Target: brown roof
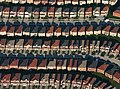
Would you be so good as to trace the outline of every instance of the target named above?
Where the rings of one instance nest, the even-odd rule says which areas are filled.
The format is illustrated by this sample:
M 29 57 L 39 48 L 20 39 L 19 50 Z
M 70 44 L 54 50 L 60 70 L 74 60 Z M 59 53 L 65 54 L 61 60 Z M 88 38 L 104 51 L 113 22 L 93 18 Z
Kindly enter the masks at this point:
M 90 8 L 87 8 L 86 12 L 92 12 L 92 7 L 88 7 Z
M 63 28 L 59 27 L 54 31 L 57 32 L 61 32 L 61 29 Z
M 47 62 L 47 60 L 46 59 L 43 59 L 38 61 L 39 63 L 38 62 L 38 67 L 45 67 Z
M 77 27 L 74 27 L 70 30 L 73 32 L 77 32 Z
M 120 51 L 120 44 L 117 48 L 118 51 Z
M 28 67 L 37 67 L 37 61 L 39 61 L 35 58 L 31 60 L 30 59 Z
M 91 79 L 90 83 L 92 86 L 96 80 L 96 78 L 92 78 L 92 81 Z
M 16 81 L 20 81 L 20 79 L 21 73 L 13 73 L 12 76 L 11 80 L 14 81 L 15 80 Z
M 9 81 L 10 81 L 11 74 L 3 74 L 2 79 L 4 82 Z
M 24 12 L 25 9 L 26 8 L 21 6 L 18 11 L 19 12 Z
M 86 40 L 86 44 L 84 45 L 89 46 L 89 40 Z
M 63 62 L 63 60 L 57 60 L 57 66 L 62 66 Z
M 110 31 L 116 33 L 117 33 L 119 29 L 119 28 L 120 27 L 116 26 Z
M 71 59 L 69 60 L 68 61 L 68 67 L 72 67 L 73 60 Z
M 14 66 L 18 67 L 18 64 L 19 60 L 17 59 L 12 59 L 10 65 L 10 66 Z
M 102 30 L 109 32 L 111 28 L 111 26 L 109 25 L 107 26 Z
M 49 39 L 48 41 L 44 41 L 44 45 L 46 46 L 50 46 L 50 42 L 51 42 Z
M 102 9 L 102 11 L 106 11 L 110 8 L 107 6 L 106 6 Z
M 48 12 L 53 12 L 54 14 L 55 7 L 50 7 L 48 10 Z
M 85 26 L 82 26 L 79 30 L 79 32 L 85 32 Z
M 79 74 L 76 74 L 73 81 L 76 82 L 79 77 Z
M 85 84 L 88 84 L 91 79 L 91 77 L 87 77 L 84 81 Z
M 90 27 L 86 30 L 89 31 L 93 31 L 93 25 L 89 26 Z
M 113 76 L 117 78 L 118 79 L 120 79 L 120 71 L 116 71 Z
M 3 12 L 9 12 L 11 10 L 9 9 L 11 8 L 7 7 L 5 8 L 4 8 Z
M 76 67 L 77 69 L 77 63 L 78 61 L 77 60 L 73 60 L 73 67 Z
M 21 25 L 16 29 L 16 33 L 21 33 L 23 29 L 23 26 Z
M 108 84 L 104 82 L 98 86 L 100 89 L 104 89 L 104 87 Z
M 29 45 L 32 46 L 33 40 L 34 39 L 28 39 L 26 43 L 25 41 L 24 47 L 25 46 Z
M 56 75 L 56 81 L 57 79 L 60 83 L 61 74 L 59 73 L 57 74 Z
M 74 45 L 75 40 L 70 40 L 70 46 L 73 47 Z
M 60 40 L 54 40 L 52 46 L 59 46 L 60 44 Z
M 109 65 L 109 64 L 104 63 L 104 64 L 101 65 L 97 68 L 103 70 L 105 71 Z
M 33 74 L 29 77 L 32 77 L 30 78 L 31 80 L 29 81 L 34 81 L 35 80 L 39 81 L 40 77 L 40 74 Z
M 0 43 L 1 45 L 5 45 L 6 41 L 6 39 L 0 39 Z
M 119 13 L 120 15 L 120 10 L 115 10 L 114 13 Z
M 6 33 L 7 29 L 7 26 L 5 26 L 7 25 L 3 26 L 0 28 L 0 32 L 4 32 L 5 31 Z
M 10 27 L 10 29 L 8 29 L 9 34 L 10 33 L 14 33 L 15 27 Z
M 53 33 L 54 29 L 54 26 L 52 26 L 48 29 L 47 33 Z

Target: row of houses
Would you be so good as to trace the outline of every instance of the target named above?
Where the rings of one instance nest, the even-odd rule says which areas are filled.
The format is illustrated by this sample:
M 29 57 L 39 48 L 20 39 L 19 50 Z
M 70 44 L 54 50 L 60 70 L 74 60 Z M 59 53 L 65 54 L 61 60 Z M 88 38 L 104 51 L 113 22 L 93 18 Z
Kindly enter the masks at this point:
M 100 3 L 113 5 L 119 0 L 1 0 L 0 2 L 6 2 L 10 3 L 11 2 L 17 4 L 15 3 L 25 4 L 26 3 L 38 5 L 39 4 L 45 4 L 43 5 L 47 4 L 56 5 L 54 4 L 61 5 L 67 4 L 80 5 L 87 4 L 96 3 Z
M 47 17 L 48 18 L 62 18 L 60 17 L 67 18 L 74 18 L 78 17 L 83 18 L 85 17 L 88 18 L 92 16 L 107 16 L 109 8 L 107 5 L 105 5 L 98 7 L 89 6 L 85 7 L 77 6 L 68 6 L 70 7 L 66 6 L 43 6 L 39 7 L 25 6 L 27 7 L 23 6 L 2 6 L 1 4 L 0 9 L 0 16 L 4 18 L 24 18 L 28 19 L 29 18 L 33 18 L 37 19 L 42 18 L 42 19 Z
M 113 12 L 113 16 L 120 18 L 120 6 Z
M 64 40 L 63 39 L 61 40 L 53 40 L 43 39 L 45 40 L 41 39 L 12 39 L 14 40 L 10 39 L 11 40 L 5 39 L 0 39 L 0 50 L 15 50 L 13 49 L 20 50 L 42 50 L 46 51 L 51 50 L 59 50 L 64 51 L 68 49 L 70 50 L 71 48 L 71 51 L 79 50 L 83 52 L 89 53 L 89 51 L 93 51 L 104 52 L 115 55 L 118 55 L 120 51 L 120 44 L 118 43 L 113 42 L 109 41 L 91 40 L 74 40 L 76 39 L 72 40 L 73 39 L 69 40 L 68 39 Z
M 60 73 L 56 74 L 52 73 L 30 73 L 26 74 L 20 73 L 15 72 L 17 73 L 0 73 L 0 80 L 1 84 L 5 85 L 9 84 L 14 85 L 33 85 L 48 86 L 53 86 L 59 88 L 64 88 L 68 86 L 69 89 L 70 89 L 70 85 L 74 87 L 94 89 L 102 89 L 104 88 L 109 89 L 113 88 L 111 89 L 117 89 L 110 84 L 101 80 L 94 76 L 86 76 L 83 74 L 71 74 L 73 73 L 66 74 Z
M 27 59 L 11 58 L 2 58 L 0 61 L 0 69 L 9 69 L 13 68 L 18 69 L 31 70 L 29 69 L 40 70 L 40 69 L 47 70 L 66 70 L 70 71 L 73 70 L 84 71 L 97 72 L 105 75 L 105 76 L 110 78 L 114 80 L 119 83 L 120 83 L 120 71 L 119 67 L 113 64 L 104 62 L 105 61 L 97 60 L 91 60 L 75 59 L 36 59 L 38 58 L 31 59 Z
M 19 25 L 11 24 L 7 26 L 8 25 L 1 24 L 0 27 L 0 35 L 5 36 L 3 35 L 10 36 L 32 36 L 30 37 L 34 36 L 45 37 L 45 36 L 47 37 L 58 36 L 56 37 L 61 36 L 75 36 L 90 35 L 96 35 L 103 34 L 109 36 L 120 37 L 120 26 L 116 25 L 112 26 L 110 24 L 102 25 L 91 24 L 83 25 L 76 26 L 74 25 L 60 25 L 56 26 L 52 25 L 45 26 L 41 24 L 37 25 L 33 24 L 34 25 L 25 25 L 27 26 L 20 24 L 22 25 Z

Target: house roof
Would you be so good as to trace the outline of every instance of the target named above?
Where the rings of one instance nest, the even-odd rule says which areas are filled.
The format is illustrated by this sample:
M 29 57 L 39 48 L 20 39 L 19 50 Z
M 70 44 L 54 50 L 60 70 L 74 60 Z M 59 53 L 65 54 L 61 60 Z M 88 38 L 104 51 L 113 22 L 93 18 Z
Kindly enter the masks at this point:
M 64 0 L 57 0 L 57 2 L 64 2 Z
M 47 7 L 45 6 L 43 7 L 41 12 L 47 12 Z
M 21 8 L 20 6 L 18 12 L 24 12 L 25 8 L 26 7 L 21 6 Z
M 10 10 L 10 8 L 9 7 L 5 7 L 3 10 L 3 12 L 9 12 Z
M 53 12 L 54 14 L 55 8 L 56 7 L 50 7 L 49 9 L 48 7 L 48 12 Z
M 22 74 L 21 80 L 28 80 L 29 82 L 30 78 L 30 74 L 24 74 L 23 76 Z
M 116 26 L 110 31 L 116 33 L 118 32 L 120 28 L 117 26 Z
M 98 86 L 99 88 L 104 89 L 104 87 L 108 84 L 104 82 Z
M 63 60 L 57 60 L 57 66 L 62 66 L 63 62 Z
M 61 12 L 62 11 L 62 7 L 57 7 L 59 8 L 55 8 L 55 12 Z M 58 1 L 57 0 L 57 2 L 58 2 Z
M 68 46 L 69 42 L 69 40 L 62 40 L 61 42 L 61 46 Z
M 6 46 L 14 46 L 15 40 L 7 40 Z
M 10 83 L 11 74 L 3 74 L 2 76 L 2 80 L 7 81 L 9 81 Z
M 21 24 L 16 30 L 15 32 L 17 33 L 21 33 L 23 29 L 23 26 Z
M 102 30 L 109 32 L 111 28 L 111 26 L 109 25 L 107 26 Z
M 107 11 L 109 8 L 107 5 L 103 7 L 102 10 L 103 11 Z
M 39 8 L 34 8 L 33 12 L 39 12 Z
M 41 46 L 42 44 L 42 40 L 40 39 L 36 39 L 35 41 L 34 39 L 33 46 Z
M 24 31 L 25 32 L 30 32 L 30 27 L 29 26 L 25 28 Z
M 68 74 L 66 79 L 67 81 L 71 81 L 72 77 L 72 74 Z
M 5 25 L 0 27 L 0 32 L 6 32 L 7 30 L 7 26 Z
M 93 25 L 90 25 L 87 30 L 88 31 L 93 31 L 94 27 L 93 29 Z
M 57 32 L 61 32 L 62 27 L 61 29 L 61 27 L 56 27 L 58 28 L 54 31 Z
M 120 43 L 115 43 L 111 48 L 111 49 L 115 50 L 119 44 Z
M 85 26 L 82 26 L 79 30 L 79 32 L 85 32 Z
M 27 67 L 28 63 L 28 59 L 24 59 L 22 60 L 23 59 L 19 60 L 19 66 L 23 66 Z
M 56 75 L 56 80 L 60 82 L 61 80 L 61 74 L 59 73 L 57 74 Z
M 120 10 L 115 10 L 114 13 L 119 13 L 120 15 Z
M 52 67 L 56 66 L 56 60 L 54 59 L 52 60 L 48 60 L 48 64 L 47 62 L 48 65 L 46 65 Z
M 63 12 L 69 12 L 69 8 L 65 8 L 64 7 Z
M 79 79 L 79 74 L 75 74 L 75 75 L 72 82 L 77 82 L 78 77 Z
M 32 7 L 28 7 L 27 9 L 26 7 L 26 12 L 32 13 Z
M 3 6 L 0 6 L 0 13 L 3 9 Z
M 68 26 L 62 29 L 63 31 L 61 32 L 69 32 L 70 28 L 70 26 Z
M 47 33 L 53 33 L 54 31 L 54 26 L 51 26 L 47 31 Z
M 0 44 L 5 46 L 6 42 L 6 39 L 0 39 Z
M 38 28 L 40 27 L 36 26 L 32 28 L 31 26 L 31 33 L 38 33 Z
M 87 60 L 83 60 L 81 64 L 78 66 L 81 68 L 86 68 L 87 62 Z
M 39 33 L 45 33 L 47 28 L 43 26 L 40 30 L 39 28 Z
M 10 62 L 11 60 L 10 65 L 10 66 L 14 66 L 18 67 L 18 64 L 19 60 L 17 59 L 11 59 Z
M 97 78 L 93 77 L 90 82 L 91 85 L 93 85 L 96 80 L 96 79 Z
M 92 12 L 92 7 L 90 7 L 86 9 L 86 12 Z
M 98 62 L 99 61 L 93 60 L 95 61 L 90 61 L 88 60 L 87 62 L 88 68 L 97 68 Z
M 23 46 L 24 39 L 16 39 L 16 40 L 15 44 L 16 43 L 15 45 L 19 46 Z
M 20 81 L 21 73 L 13 73 L 11 77 L 11 81 Z
M 68 60 L 67 61 L 68 67 L 72 67 L 73 63 L 73 61 L 74 60 L 70 59 Z
M 116 72 L 112 75 L 118 79 L 120 79 L 120 71 L 118 70 L 119 71 L 114 71 Z
M 6 32 L 13 33 L 14 33 L 15 29 L 15 27 L 13 26 L 7 29 L 9 30 Z
M 78 60 L 76 59 L 73 60 L 73 65 L 72 66 L 77 68 L 77 66 Z
M 107 64 L 103 62 L 102 61 L 100 66 L 99 64 L 97 69 L 100 69 L 105 71 L 109 65 L 110 64 Z M 100 64 L 100 61 L 99 62 Z
M 43 45 L 48 46 L 50 46 L 51 41 L 49 40 L 44 40 Z
M 71 12 L 77 12 L 77 6 L 75 6 L 71 8 Z
M 63 60 L 63 65 L 61 65 L 66 67 L 67 61 L 68 60 Z
M 110 64 L 107 69 L 106 72 L 107 73 L 111 75 L 113 75 L 113 73 L 117 70 L 118 70 L 117 66 L 116 65 L 112 65 Z
M 77 27 L 74 27 L 70 30 L 73 32 L 77 32 Z
M 48 81 L 49 77 L 49 74 L 44 74 L 42 73 L 40 77 L 40 80 L 43 81 L 43 80 Z
M 28 45 L 32 46 L 33 42 L 33 39 L 25 39 L 24 44 L 24 46 L 28 46 Z
M 88 84 L 90 82 L 91 78 L 92 77 L 88 77 L 84 80 L 83 80 L 85 84 Z
M 17 12 L 17 6 L 15 6 L 11 8 L 12 10 L 10 11 Z
M 7 66 L 8 68 L 9 62 L 10 60 L 6 58 L 7 59 L 2 59 L 2 63 L 1 61 L 0 66 Z
M 37 63 L 38 59 L 34 58 L 34 59 L 29 60 L 29 64 L 28 67 L 37 67 Z
M 59 46 L 60 44 L 60 40 L 52 40 L 52 46 Z
M 47 62 L 47 60 L 45 59 L 41 59 L 43 60 L 38 60 L 38 67 L 45 67 Z
M 35 80 L 39 81 L 40 77 L 40 74 L 31 74 L 30 77 L 30 81 L 34 81 Z

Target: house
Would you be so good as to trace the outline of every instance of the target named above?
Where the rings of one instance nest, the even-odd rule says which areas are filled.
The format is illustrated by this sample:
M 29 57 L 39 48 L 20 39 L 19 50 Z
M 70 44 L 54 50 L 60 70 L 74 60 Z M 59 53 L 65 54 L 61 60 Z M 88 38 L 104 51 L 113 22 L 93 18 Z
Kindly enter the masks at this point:
M 11 78 L 11 84 L 14 85 L 19 85 L 20 83 L 20 81 L 21 73 L 12 73 Z
M 64 4 L 64 0 L 57 0 L 57 5 L 63 5 Z
M 87 0 L 87 4 L 89 4 L 93 3 L 93 0 Z
M 51 5 L 55 5 L 57 1 L 55 0 L 49 0 L 49 4 Z
M 78 9 L 77 11 L 77 6 L 75 6 L 71 8 L 70 11 L 70 18 L 74 18 L 77 17 L 77 13 Z
M 93 35 L 93 28 L 94 30 L 93 25 L 90 25 L 86 31 L 86 35 Z
M 61 43 L 60 48 L 63 49 L 68 49 L 69 44 L 69 40 L 61 40 L 61 41 L 60 45 Z
M 105 16 L 103 17 L 107 16 L 109 8 L 108 6 L 103 6 L 105 7 L 101 8 L 101 16 Z
M 48 9 L 45 5 L 40 12 L 40 18 L 44 18 L 49 15 L 47 15 Z
M 103 41 L 103 43 L 101 42 L 100 50 L 103 51 L 105 51 L 105 46 L 107 45 L 107 41 Z
M 86 71 L 87 69 L 86 70 L 87 64 L 87 60 L 81 60 L 83 61 L 79 60 L 78 63 L 78 70 L 81 71 Z
M 82 88 L 85 88 L 88 83 L 90 82 L 91 78 L 92 77 L 87 77 L 83 80 L 83 84 Z
M 50 74 L 49 80 L 49 84 L 52 86 L 54 86 L 55 82 L 55 78 L 56 74 Z
M 93 85 L 96 81 L 97 80 L 96 77 L 94 77 L 90 80 L 89 84 L 88 84 L 90 89 L 94 86 Z
M 24 49 L 30 49 L 28 50 L 32 49 L 33 39 L 25 39 L 24 42 Z
M 109 65 L 110 64 L 105 63 L 101 61 L 100 60 L 97 68 L 97 72 L 104 74 L 105 74 L 105 72 L 106 70 Z
M 97 8 L 93 9 L 93 16 L 97 16 L 96 17 L 100 16 L 100 7 L 95 7 Z
M 20 5 L 21 4 L 25 4 L 27 0 L 19 0 Z
M 34 58 L 35 59 L 30 59 L 28 63 L 28 70 L 33 69 L 37 69 L 37 65 L 38 59 Z
M 117 2 L 117 0 L 110 0 L 109 3 L 111 5 L 115 5 Z
M 30 27 L 29 26 L 23 29 L 23 35 L 29 36 L 30 34 Z
M 80 0 L 79 3 L 81 5 L 86 4 L 86 0 Z
M 57 27 L 54 32 L 54 36 L 58 36 L 56 37 L 61 36 L 61 32 L 62 28 L 61 27 Z
M 84 18 L 85 12 L 84 14 L 85 8 L 80 8 L 82 7 L 78 8 L 78 15 L 80 18 Z
M 115 43 L 111 48 L 110 52 L 111 50 L 111 53 L 115 53 L 116 48 L 118 47 L 119 43 Z
M 110 36 L 117 36 L 117 34 L 120 28 L 118 27 L 120 26 L 115 26 L 110 32 Z
M 86 18 L 88 18 L 92 16 L 92 9 L 94 8 L 90 7 L 88 8 L 86 8 L 85 15 Z
M 19 50 L 22 49 L 23 49 L 23 45 L 24 39 L 16 39 L 15 45 L 15 49 Z
M 30 84 L 33 85 L 31 84 L 38 85 L 39 85 L 40 74 L 38 73 L 34 73 L 36 74 L 33 73 L 31 74 L 30 75 Z
M 33 49 L 41 49 L 42 47 L 42 40 L 40 39 L 36 39 L 35 41 L 34 39 L 33 45 Z
M 54 28 L 54 26 L 52 26 L 48 27 L 48 30 L 46 32 L 46 37 L 50 37 L 53 36 Z
M 77 66 L 78 60 L 77 59 L 73 59 L 72 70 L 77 70 L 77 68 L 78 64 Z
M 97 35 L 102 34 L 102 27 L 101 26 L 97 26 L 96 30 L 95 28 L 94 30 L 94 34 Z
M 15 4 L 19 3 L 19 0 L 12 0 L 12 3 L 16 3 Z
M 17 29 L 16 27 L 15 34 L 15 36 L 22 36 L 23 26 L 24 25 L 20 25 Z
M 106 87 L 107 83 L 104 82 L 100 84 L 100 86 L 99 84 L 97 88 L 100 89 L 104 89 Z
M 28 59 L 22 59 L 20 60 L 19 61 L 19 69 L 22 69 L 27 70 L 28 69 L 27 65 L 28 67 Z
M 31 18 L 32 14 L 32 7 L 28 6 L 30 7 L 26 7 L 25 9 L 24 16 L 26 18 Z
M 72 27 L 72 29 L 70 31 L 70 35 L 75 36 L 77 36 L 77 27 Z
M 56 75 L 55 80 L 55 84 L 56 86 L 60 86 L 61 80 L 61 74 L 59 73 L 57 74 Z
M 68 74 L 66 80 L 66 86 L 69 86 L 71 84 L 72 80 L 72 74 Z
M 96 60 L 92 61 L 88 60 L 87 63 L 87 71 L 91 71 L 96 72 L 97 70 L 98 61 Z
M 12 27 L 8 27 L 7 34 L 7 36 L 14 36 L 15 26 L 10 26 Z
M 62 16 L 65 18 L 69 18 L 69 16 L 70 8 L 66 7 L 63 7 Z
M 113 16 L 120 18 L 120 10 L 118 9 L 113 12 Z
M 80 36 L 85 35 L 85 31 L 86 27 L 84 26 L 83 26 L 79 28 L 78 31 L 78 36 Z
M 47 64 L 47 69 L 56 69 L 56 59 L 49 59 L 47 62 L 48 66 Z
M 15 18 L 17 15 L 17 6 L 15 6 L 11 8 L 10 13 L 10 18 Z
M 61 59 L 56 60 L 57 62 L 56 61 L 57 66 L 57 70 L 61 70 L 62 68 L 63 60 Z
M 35 7 L 32 13 L 33 18 L 37 19 L 41 16 L 39 16 L 40 14 L 40 8 Z
M 43 86 L 47 86 L 45 85 L 49 84 L 49 74 L 46 74 L 42 73 L 40 77 L 40 84 Z
M 67 62 L 66 58 L 64 61 L 63 59 L 62 70 L 66 70 Z
M 116 70 L 118 70 L 117 66 L 116 65 L 112 65 L 110 64 L 106 70 L 105 75 L 105 76 L 110 78 L 113 79 L 113 75 Z
M 5 24 L 4 26 L 0 26 L 0 35 L 6 35 L 7 30 L 7 26 Z
M 80 0 L 72 0 L 72 4 L 74 5 L 78 5 L 80 3 L 78 1 Z
M 100 3 L 102 1 L 100 0 L 94 0 L 94 3 Z
M 41 2 L 43 5 L 48 4 L 48 0 L 41 0 Z
M 40 30 L 39 28 L 38 35 L 39 36 L 45 36 L 47 28 L 44 26 L 42 26 Z
M 18 69 L 18 67 L 19 59 L 15 58 L 16 59 L 11 59 L 10 61 L 9 68 L 10 66 L 10 70 L 11 68 Z
M 109 35 L 110 34 L 111 26 L 110 25 L 106 26 L 102 31 L 102 34 Z
M 46 69 L 47 60 L 45 59 L 41 59 L 43 60 L 38 60 L 38 70 L 41 69 Z
M 118 83 L 120 83 L 120 71 L 118 70 L 119 71 L 115 71 L 115 73 L 113 75 L 113 80 L 117 82 Z
M 4 50 L 6 45 L 6 39 L 0 39 L 0 50 Z
M 65 87 L 66 85 L 67 74 L 61 74 L 61 81 L 62 87 Z
M 72 81 L 72 86 L 75 86 L 73 87 L 77 86 L 78 88 L 79 84 L 80 83 L 78 83 L 80 75 L 79 74 L 75 74 Z
M 10 14 L 9 15 L 10 9 L 10 7 L 5 7 L 4 9 L 3 7 L 2 16 L 3 17 L 8 18 Z
M 17 14 L 18 18 L 23 18 L 24 17 L 25 7 L 22 6 L 18 8 L 18 10 Z
M 32 27 L 34 26 L 29 27 L 31 28 L 31 32 L 30 36 L 37 36 L 38 35 L 38 31 L 39 27 L 37 26 Z
M 11 74 L 2 74 L 2 77 L 1 82 L 3 85 L 7 85 L 11 83 L 10 82 Z
M 1 61 L 0 65 L 0 69 L 9 69 L 9 59 L 6 58 L 5 60 L 4 57 Z
M 20 83 L 24 86 L 28 85 L 30 80 L 30 74 L 23 74 L 21 77 Z
M 33 0 L 26 0 L 28 4 L 29 2 L 29 4 L 33 3 Z
M 109 4 L 109 0 L 102 0 L 102 3 L 105 4 Z
M 13 50 L 14 48 L 15 40 L 7 40 L 6 45 L 6 49 Z
M 40 4 L 41 0 L 34 0 L 33 4 L 34 3 L 36 5 Z
M 52 43 L 51 48 L 54 49 L 59 49 L 60 41 L 61 40 L 52 40 Z
M 55 7 L 49 7 L 48 10 L 48 17 L 50 18 L 54 18 L 55 16 Z
M 57 7 L 59 8 L 55 8 L 55 18 L 63 17 L 62 16 L 62 7 Z
M 0 17 L 2 17 L 2 14 L 3 6 L 0 6 Z
M 73 61 L 74 60 L 71 59 L 67 60 L 67 70 L 70 71 L 71 71 L 73 63 Z
M 70 26 L 66 26 L 68 27 L 63 27 L 62 30 L 62 36 L 67 36 L 65 37 L 69 36 Z
M 65 0 L 65 2 L 64 0 L 65 4 L 71 4 L 71 0 Z
M 51 45 L 51 41 L 49 40 L 44 40 L 43 42 L 42 49 L 47 50 L 49 50 Z

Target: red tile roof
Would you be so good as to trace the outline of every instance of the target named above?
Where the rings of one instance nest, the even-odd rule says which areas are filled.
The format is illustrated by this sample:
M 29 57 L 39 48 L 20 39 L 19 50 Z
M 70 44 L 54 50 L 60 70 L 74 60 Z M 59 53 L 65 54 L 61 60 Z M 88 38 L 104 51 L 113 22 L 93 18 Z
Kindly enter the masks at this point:
M 77 63 L 78 61 L 77 60 L 73 60 L 74 63 L 73 66 L 74 67 L 78 68 L 77 67 Z
M 7 25 L 3 26 L 0 28 L 0 32 L 4 32 L 5 31 L 6 33 L 7 29 L 7 26 L 5 26 Z
M 7 81 L 11 82 L 10 81 L 11 74 L 3 74 L 3 75 L 2 79 L 5 84 L 6 82 Z
M 68 67 L 72 67 L 73 60 L 71 59 L 69 60 L 68 61 Z
M 35 80 L 39 81 L 40 77 L 40 74 L 32 74 L 30 79 L 32 79 L 29 81 L 34 81 Z
M 107 26 L 102 30 L 109 32 L 111 28 L 111 26 L 109 25 Z
M 6 41 L 6 39 L 0 39 L 0 43 L 1 45 L 5 45 Z
M 41 59 L 43 60 L 39 60 L 38 68 L 39 67 L 45 67 L 47 62 L 47 60 L 45 59 Z
M 85 26 L 82 26 L 79 30 L 79 32 L 85 32 Z
M 90 8 L 87 8 L 86 12 L 92 12 L 92 7 L 88 7 Z
M 61 29 L 63 28 L 59 27 L 54 31 L 57 32 L 61 32 Z
M 15 27 L 10 27 L 10 29 L 8 29 L 9 34 L 10 33 L 14 33 L 15 29 Z
M 50 7 L 48 10 L 48 12 L 53 12 L 54 14 L 55 8 L 56 7 Z
M 37 67 L 37 61 L 39 61 L 35 58 L 31 60 L 30 59 L 28 67 Z
M 34 39 L 28 39 L 26 43 L 23 45 L 25 46 L 29 45 L 32 46 L 33 40 Z
M 19 12 L 24 12 L 25 8 L 26 7 L 20 7 L 18 11 Z
M 54 26 L 52 26 L 48 29 L 47 33 L 53 33 L 54 29 Z
M 104 63 L 103 65 L 102 63 L 102 65 L 97 68 L 105 71 L 109 65 L 109 64 Z
M 87 31 L 93 31 L 93 26 L 92 25 L 88 27 L 90 28 L 87 29 Z
M 9 12 L 11 10 L 9 9 L 11 8 L 7 7 L 2 11 L 5 12 Z
M 54 40 L 53 44 L 51 45 L 54 46 L 59 46 L 60 44 L 60 40 Z
M 77 32 L 77 27 L 74 27 L 70 30 L 73 32 Z
M 115 78 L 120 79 L 120 71 L 116 71 L 113 75 Z
M 13 59 L 10 64 L 10 66 L 14 66 L 18 67 L 18 64 L 19 60 L 17 59 Z
M 21 73 L 13 73 L 12 76 L 11 80 L 14 81 L 20 81 L 20 79 Z
M 16 29 L 16 33 L 21 33 L 23 29 L 23 26 L 21 25 Z

